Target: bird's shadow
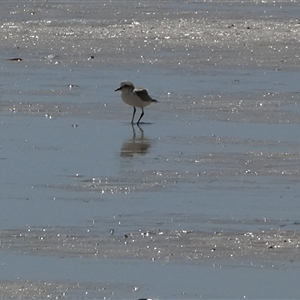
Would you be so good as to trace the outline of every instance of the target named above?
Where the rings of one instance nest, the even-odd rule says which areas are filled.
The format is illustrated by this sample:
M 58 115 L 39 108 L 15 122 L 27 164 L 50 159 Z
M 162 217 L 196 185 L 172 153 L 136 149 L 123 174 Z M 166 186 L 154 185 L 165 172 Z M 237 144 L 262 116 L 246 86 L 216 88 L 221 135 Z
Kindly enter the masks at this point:
M 139 122 L 139 124 L 135 123 L 131 124 L 133 123 L 124 122 L 123 124 L 130 124 L 131 126 L 135 126 L 139 128 L 139 129 L 143 129 L 139 126 L 142 126 L 147 125 L 145 126 L 149 125 L 153 125 L 155 123 L 153 122 Z
M 140 127 L 140 125 L 151 125 L 155 123 L 151 122 L 138 122 L 140 123 L 135 123 L 131 124 L 132 126 L 137 125 L 135 126 Z

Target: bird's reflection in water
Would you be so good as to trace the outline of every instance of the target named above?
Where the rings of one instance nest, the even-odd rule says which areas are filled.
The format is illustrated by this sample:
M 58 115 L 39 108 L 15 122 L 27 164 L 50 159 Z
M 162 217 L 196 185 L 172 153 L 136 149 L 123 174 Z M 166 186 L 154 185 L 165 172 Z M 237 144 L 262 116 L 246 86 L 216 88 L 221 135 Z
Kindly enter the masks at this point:
M 131 157 L 139 155 L 145 155 L 148 151 L 151 146 L 151 140 L 144 138 L 144 132 L 141 127 L 137 125 L 138 131 L 137 133 L 134 125 L 132 125 L 133 133 L 133 137 L 127 140 L 122 144 L 121 151 L 120 153 L 121 157 Z

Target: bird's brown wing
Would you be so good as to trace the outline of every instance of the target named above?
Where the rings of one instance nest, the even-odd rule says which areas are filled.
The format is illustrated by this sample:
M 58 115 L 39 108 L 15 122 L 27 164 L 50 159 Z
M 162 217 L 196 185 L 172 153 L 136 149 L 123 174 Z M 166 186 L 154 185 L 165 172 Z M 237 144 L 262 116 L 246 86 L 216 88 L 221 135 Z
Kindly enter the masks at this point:
M 157 100 L 153 99 L 149 96 L 148 91 L 145 89 L 136 88 L 133 92 L 143 101 L 148 102 L 157 102 Z

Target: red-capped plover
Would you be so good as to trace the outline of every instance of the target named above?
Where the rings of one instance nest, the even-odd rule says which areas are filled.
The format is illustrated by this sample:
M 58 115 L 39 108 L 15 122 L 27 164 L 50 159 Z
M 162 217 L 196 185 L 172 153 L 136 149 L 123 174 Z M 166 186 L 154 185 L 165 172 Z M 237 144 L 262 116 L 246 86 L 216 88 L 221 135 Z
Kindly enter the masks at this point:
M 144 115 L 144 110 L 143 108 L 149 105 L 153 102 L 158 102 L 158 101 L 150 97 L 147 90 L 142 88 L 136 88 L 132 83 L 128 81 L 125 81 L 120 83 L 120 87 L 115 90 L 116 91 L 121 91 L 121 97 L 124 102 L 129 105 L 133 106 L 133 114 L 131 122 L 132 125 L 133 123 L 136 111 L 136 107 L 137 107 L 141 108 L 142 112 L 140 117 L 137 122 L 138 125 Z

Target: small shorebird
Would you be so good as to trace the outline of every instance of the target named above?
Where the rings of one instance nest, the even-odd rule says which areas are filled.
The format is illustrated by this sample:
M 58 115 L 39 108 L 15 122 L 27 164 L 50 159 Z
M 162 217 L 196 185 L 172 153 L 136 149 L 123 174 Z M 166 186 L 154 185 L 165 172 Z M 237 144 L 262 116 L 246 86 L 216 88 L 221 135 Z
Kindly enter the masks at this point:
M 153 102 L 158 102 L 157 100 L 153 99 L 149 96 L 148 91 L 145 89 L 139 88 L 135 88 L 135 87 L 131 82 L 125 81 L 120 83 L 120 87 L 115 90 L 116 91 L 121 91 L 121 97 L 124 102 L 129 105 L 133 106 L 133 114 L 131 122 L 132 125 L 133 123 L 136 111 L 136 107 L 137 107 L 141 108 L 142 112 L 140 117 L 137 122 L 138 125 L 144 115 L 144 110 L 143 108 L 149 105 Z

